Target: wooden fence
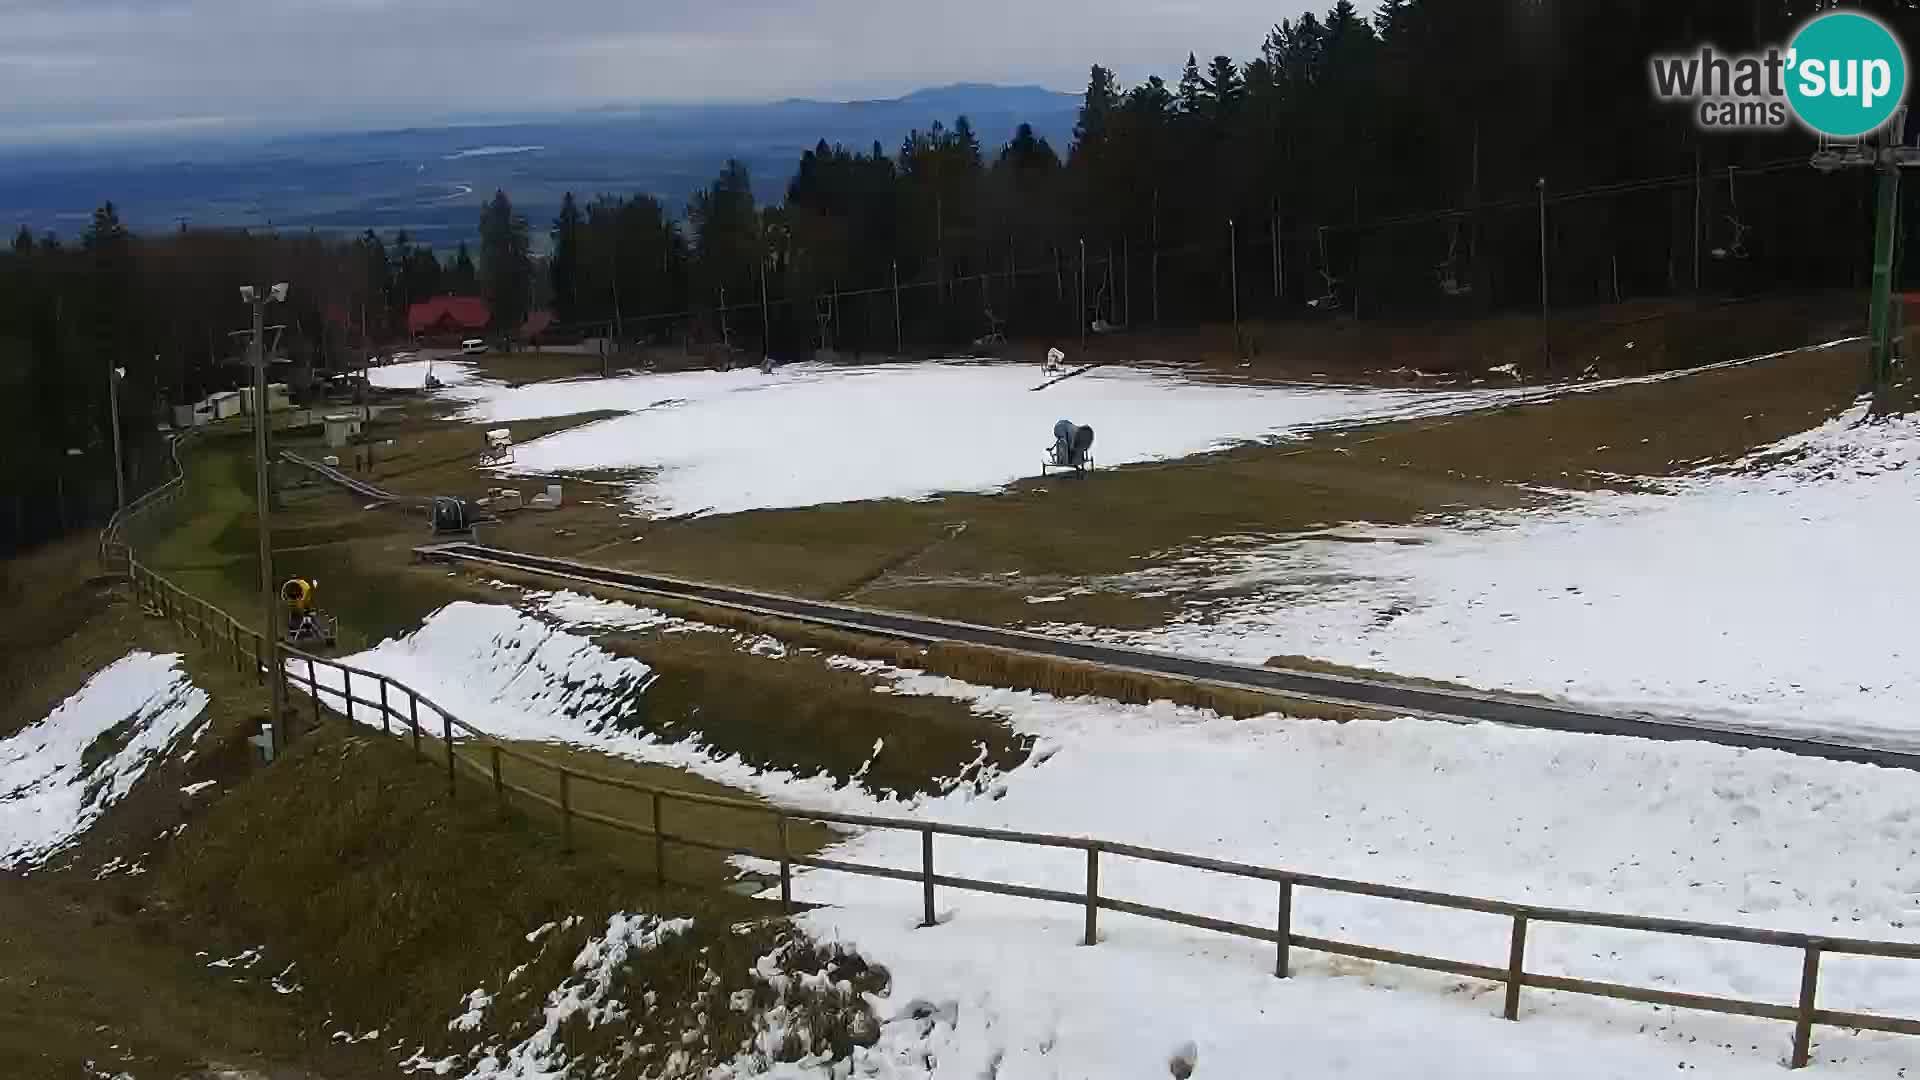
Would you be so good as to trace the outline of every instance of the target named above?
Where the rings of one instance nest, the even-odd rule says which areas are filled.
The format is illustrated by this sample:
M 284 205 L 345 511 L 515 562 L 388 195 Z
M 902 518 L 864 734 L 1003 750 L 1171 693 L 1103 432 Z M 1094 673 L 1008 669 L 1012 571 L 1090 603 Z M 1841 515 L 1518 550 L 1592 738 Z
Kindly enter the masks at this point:
M 650 843 L 656 880 L 665 884 L 669 845 L 777 861 L 781 904 L 791 912 L 793 867 L 919 883 L 924 926 L 935 925 L 936 889 L 956 889 L 1080 907 L 1084 912 L 1084 945 L 1097 944 L 1100 912 L 1116 912 L 1272 943 L 1275 976 L 1288 977 L 1293 948 L 1479 979 L 1505 986 L 1503 1016 L 1517 1021 L 1523 988 L 1563 991 L 1688 1009 L 1780 1020 L 1793 1024 L 1791 1065 L 1806 1066 L 1815 1025 L 1920 1035 L 1920 1020 L 1818 1008 L 1820 960 L 1827 954 L 1920 960 L 1920 944 L 1806 934 L 1738 926 L 1540 906 L 1311 874 L 1092 838 L 1040 834 L 875 815 L 794 809 L 649 785 L 560 765 L 499 742 L 413 689 L 386 676 L 264 639 L 260 633 L 185 591 L 126 553 L 125 563 L 135 596 L 244 672 L 250 668 L 259 680 L 277 676 L 308 696 L 315 723 L 327 710 L 407 736 L 416 755 L 443 757 L 450 796 L 457 791 L 464 768 L 504 806 L 513 795 L 558 812 L 564 844 L 571 849 L 576 819 L 633 834 Z M 1798 1000 L 1780 1003 L 1671 991 L 1525 970 L 1527 930 L 1538 924 L 1581 925 L 1796 950 L 1803 958 Z M 1318 890 L 1509 918 L 1511 940 L 1503 963 L 1477 964 L 1296 933 L 1292 928 L 1296 892 Z M 1099 890 L 1102 861 L 1139 860 L 1269 883 L 1274 887 L 1274 920 L 1269 926 L 1240 923 L 1105 895 Z M 969 878 L 937 872 L 935 838 L 944 836 L 1082 851 L 1085 857 L 1084 889 L 1069 891 Z M 919 867 L 894 867 L 854 863 L 795 853 L 788 846 L 789 825 L 797 821 L 912 832 L 922 837 Z M 744 812 L 772 825 L 771 850 L 723 844 L 667 828 L 666 811 L 674 804 Z M 576 786 L 585 784 L 642 795 L 650 801 L 649 821 L 635 822 L 575 806 Z M 553 776 L 558 797 L 505 779 L 505 761 Z M 444 755 L 432 755 L 431 740 L 440 741 Z

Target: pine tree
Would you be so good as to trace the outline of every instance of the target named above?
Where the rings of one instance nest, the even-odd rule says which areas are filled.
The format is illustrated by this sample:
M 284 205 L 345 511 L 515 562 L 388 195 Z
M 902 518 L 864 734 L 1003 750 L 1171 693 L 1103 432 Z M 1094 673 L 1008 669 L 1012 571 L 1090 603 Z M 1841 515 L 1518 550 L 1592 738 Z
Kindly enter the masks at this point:
M 1381 40 L 1390 41 L 1403 26 L 1408 18 L 1411 5 L 1409 0 L 1377 0 L 1376 7 L 1372 20 L 1374 31 Z
M 953 133 L 954 146 L 962 168 L 971 171 L 978 171 L 982 164 L 982 158 L 980 144 L 968 117 L 963 114 L 957 117 Z
M 34 246 L 34 240 L 30 228 L 22 224 L 12 241 L 12 249 L 15 254 L 24 256 L 31 254 Z
M 502 189 L 497 191 L 483 210 L 480 222 L 481 257 L 480 262 L 482 294 L 488 305 L 491 329 L 497 334 L 507 335 L 516 332 L 526 321 L 531 301 L 532 274 L 528 228 L 525 218 L 514 211 L 511 201 Z
M 1205 96 L 1205 84 L 1200 72 L 1195 55 L 1190 52 L 1183 69 L 1176 96 L 1181 114 L 1193 116 L 1201 113 Z
M 555 317 L 562 323 L 571 323 L 580 318 L 578 290 L 580 275 L 580 233 L 582 218 L 571 191 L 565 193 L 560 211 L 551 228 L 552 252 L 549 267 Z
M 1246 91 L 1239 67 L 1230 57 L 1220 55 L 1211 61 L 1207 74 L 1202 81 L 1202 90 L 1204 98 L 1210 106 L 1215 123 L 1224 124 L 1236 113 Z
M 445 268 L 442 276 L 445 289 L 450 295 L 470 296 L 475 295 L 479 290 L 477 269 L 471 256 L 467 242 L 462 240 L 451 263 Z
M 1104 67 L 1095 64 L 1091 69 L 1089 79 L 1074 131 L 1074 141 L 1069 155 L 1078 158 L 1089 152 L 1095 152 L 1107 139 L 1111 116 L 1120 96 L 1112 72 Z

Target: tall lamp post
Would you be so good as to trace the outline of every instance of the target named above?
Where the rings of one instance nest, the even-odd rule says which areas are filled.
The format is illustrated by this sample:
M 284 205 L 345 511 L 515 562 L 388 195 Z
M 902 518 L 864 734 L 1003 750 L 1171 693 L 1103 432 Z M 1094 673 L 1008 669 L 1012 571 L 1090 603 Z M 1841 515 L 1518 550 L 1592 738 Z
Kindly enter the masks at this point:
M 126 368 L 109 365 L 108 375 L 111 435 L 115 488 L 115 512 L 125 509 L 125 475 L 123 461 L 118 394 L 118 382 L 125 377 Z
M 268 461 L 270 415 L 267 394 L 267 362 L 264 338 L 264 312 L 268 302 L 284 302 L 289 287 L 283 281 L 265 289 L 242 285 L 239 295 L 252 309 L 252 361 L 254 377 L 253 404 L 256 470 L 256 502 L 262 617 L 262 640 L 265 645 L 265 676 L 270 688 L 272 734 L 276 756 L 290 744 L 286 727 L 286 689 L 280 661 L 281 626 L 272 561 Z

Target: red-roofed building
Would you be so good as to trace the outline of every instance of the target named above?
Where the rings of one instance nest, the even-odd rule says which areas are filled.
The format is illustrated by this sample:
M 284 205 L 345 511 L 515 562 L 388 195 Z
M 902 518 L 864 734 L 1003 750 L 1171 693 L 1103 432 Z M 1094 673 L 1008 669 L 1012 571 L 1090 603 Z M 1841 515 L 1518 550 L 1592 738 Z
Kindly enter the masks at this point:
M 490 321 L 489 309 L 481 298 L 469 296 L 444 296 L 413 304 L 409 307 L 407 321 L 409 335 L 418 340 L 456 346 L 463 339 L 483 335 Z

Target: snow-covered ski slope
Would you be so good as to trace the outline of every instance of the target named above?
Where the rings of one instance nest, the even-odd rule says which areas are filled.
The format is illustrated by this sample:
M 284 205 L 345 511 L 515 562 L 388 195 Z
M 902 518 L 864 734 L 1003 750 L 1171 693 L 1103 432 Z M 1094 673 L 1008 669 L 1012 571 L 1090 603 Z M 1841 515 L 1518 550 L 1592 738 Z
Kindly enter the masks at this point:
M 766 375 L 757 370 L 699 371 L 546 381 L 513 387 L 481 377 L 473 365 L 448 359 L 431 362 L 444 399 L 466 402 L 461 418 L 491 425 L 609 410 L 625 414 L 524 443 L 503 472 L 524 475 L 631 473 L 626 499 L 637 511 L 660 516 L 704 510 L 725 512 L 883 498 L 922 498 L 950 491 L 991 491 L 1037 473 L 1055 421 L 1064 418 L 1096 429 L 1093 457 L 1101 467 L 1172 459 L 1252 442 L 1285 441 L 1330 426 L 1440 415 L 1676 378 L 1768 358 L 1754 357 L 1694 369 L 1587 383 L 1452 390 L 1400 390 L 1240 379 L 1173 366 L 1103 366 L 1035 391 L 1047 378 L 1035 365 L 982 361 L 939 361 L 858 365 L 793 364 Z M 373 370 L 377 385 L 417 389 L 427 361 Z
M 1257 663 L 1276 656 L 1298 656 L 1493 689 L 1536 692 L 1607 710 L 1642 710 L 1910 748 L 1920 745 L 1920 657 L 1911 634 L 1920 588 L 1903 568 L 1920 522 L 1920 421 L 1906 417 L 1871 421 L 1863 406 L 1736 463 L 1646 485 L 1639 493 L 1571 494 L 1545 509 L 1477 514 L 1410 528 L 1351 523 L 1318 536 L 1206 545 L 1136 582 L 1140 588 L 1173 588 L 1188 596 L 1188 607 L 1169 626 L 1136 634 L 1052 626 L 1055 631 Z
M 1171 705 L 1131 706 L 995 689 L 844 659 L 873 673 L 888 693 L 950 695 L 1038 740 L 1029 762 L 905 804 L 827 778 L 756 769 L 705 750 L 697 737 L 669 744 L 618 728 L 651 673 L 593 643 L 597 631 L 666 625 L 657 611 L 563 594 L 532 594 L 533 612 L 463 602 L 440 611 L 417 633 L 378 646 L 350 662 L 402 679 L 484 729 L 678 766 L 792 806 L 917 815 L 963 824 L 1100 837 L 1310 872 L 1546 904 L 1896 940 L 1920 940 L 1911 774 L 1764 752 L 1410 720 L 1339 724 L 1271 716 L 1241 721 Z M 1528 991 L 1522 1025 L 1498 1022 L 1498 992 L 1481 984 L 1303 953 L 1297 981 L 1273 981 L 1269 947 L 1107 913 L 1100 947 L 1079 947 L 1080 912 L 1016 899 L 941 891 L 942 926 L 918 931 L 918 885 L 803 871 L 794 882 L 797 898 L 826 906 L 804 917 L 816 936 L 851 942 L 896 973 L 897 991 L 882 1013 L 920 999 L 938 1008 L 922 1039 L 939 1065 L 894 1075 L 980 1076 L 998 1058 L 1003 1075 L 1158 1076 L 1187 1041 L 1223 1075 L 1526 1075 L 1627 1076 L 1680 1068 L 1759 1076 L 1785 1056 L 1790 1026 Z M 1793 1002 L 1801 959 L 1793 950 L 1546 925 L 1529 934 L 1528 969 L 1693 992 Z M 1294 932 L 1497 965 L 1505 960 L 1507 920 L 1304 890 L 1295 897 Z M 1273 919 L 1273 887 L 1117 859 L 1102 863 L 1103 894 L 1259 925 Z M 941 838 L 935 863 L 943 873 L 1074 891 L 1085 883 L 1080 853 Z M 1822 1007 L 1920 1016 L 1920 964 L 1833 957 L 1822 970 Z M 1912 1041 L 1822 1030 L 1816 1051 L 1823 1074 L 1893 1076 L 1920 1051 Z M 921 855 L 915 834 L 857 833 L 825 854 L 829 857 L 914 869 Z
M 98 672 L 43 719 L 0 741 L 0 870 L 28 870 L 40 866 L 74 843 L 89 826 L 131 790 L 149 766 L 190 745 L 204 725 L 198 723 L 210 698 L 193 685 L 179 665 L 179 656 L 134 651 Z

